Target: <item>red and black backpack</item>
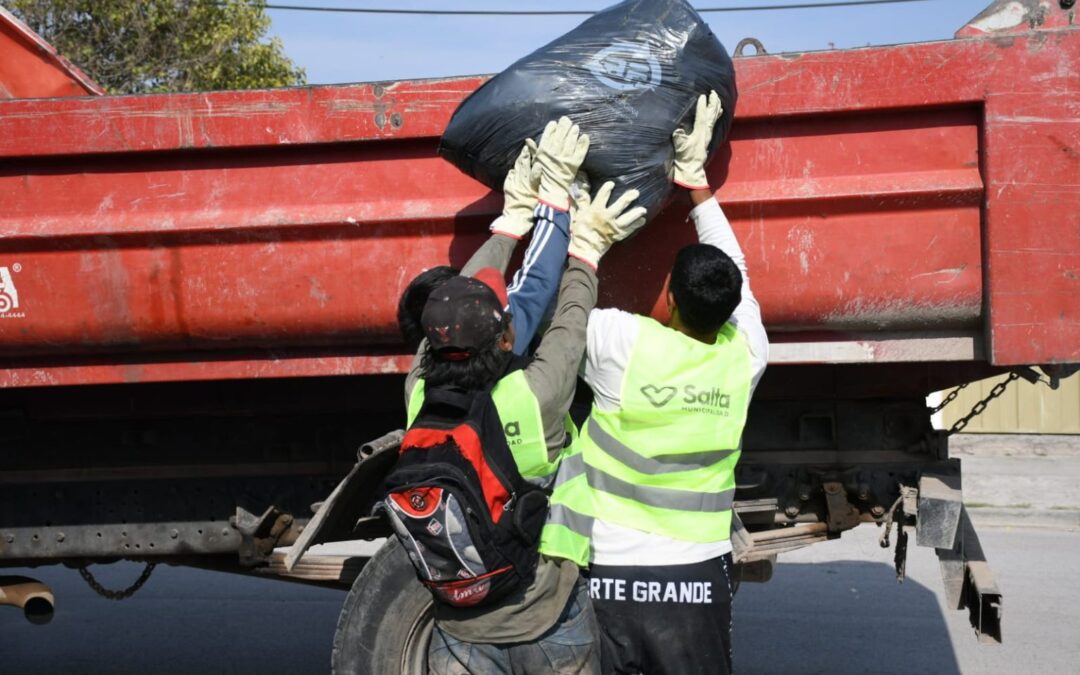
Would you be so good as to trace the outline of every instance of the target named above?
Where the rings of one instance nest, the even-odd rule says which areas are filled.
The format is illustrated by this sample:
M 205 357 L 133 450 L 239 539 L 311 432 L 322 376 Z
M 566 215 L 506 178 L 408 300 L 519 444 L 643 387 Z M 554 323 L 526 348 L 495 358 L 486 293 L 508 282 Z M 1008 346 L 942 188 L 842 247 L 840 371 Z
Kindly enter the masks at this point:
M 532 582 L 538 559 L 538 544 L 547 511 L 548 493 L 522 478 L 509 447 L 490 390 L 468 391 L 434 386 L 426 390 L 423 405 L 403 439 L 398 462 L 383 483 L 384 497 L 375 505 L 375 512 L 385 512 L 399 541 L 404 545 L 422 583 L 429 588 L 437 601 L 461 608 L 489 604 Z

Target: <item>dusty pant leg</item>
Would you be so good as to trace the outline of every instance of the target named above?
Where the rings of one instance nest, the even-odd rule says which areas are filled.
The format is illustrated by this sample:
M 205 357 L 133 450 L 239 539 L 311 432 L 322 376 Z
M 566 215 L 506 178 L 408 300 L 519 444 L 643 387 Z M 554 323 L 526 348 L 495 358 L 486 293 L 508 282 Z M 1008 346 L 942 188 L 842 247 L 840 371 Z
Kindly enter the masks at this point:
M 616 673 L 646 673 L 650 675 L 729 675 L 731 671 L 731 616 L 730 555 L 708 561 L 687 565 L 640 567 L 592 566 L 590 585 L 605 639 L 605 670 Z
M 730 554 L 701 563 L 653 568 L 657 573 L 655 580 L 663 585 L 663 606 L 675 610 L 669 619 L 678 631 L 675 635 L 653 630 L 646 637 L 646 660 L 643 672 L 658 675 L 732 675 L 731 634 L 732 602 L 730 569 L 732 562 Z M 679 595 L 679 604 L 668 603 L 669 588 Z M 691 599 L 689 603 L 682 602 L 684 594 Z
M 535 642 L 515 645 L 510 650 L 514 675 L 601 675 L 599 630 L 594 609 L 589 599 L 587 589 L 583 579 L 579 580 L 556 624 Z
M 440 630 L 436 626 L 433 632 L 428 654 L 428 675 L 511 675 L 512 671 L 507 647 L 498 645 L 463 642 Z
M 643 662 L 642 653 L 643 641 L 639 633 L 644 623 L 639 615 L 641 609 L 634 603 L 625 602 L 627 584 L 618 585 L 619 571 L 627 568 L 593 565 L 587 574 L 586 579 L 599 624 L 602 649 L 602 672 L 606 674 L 635 675 L 642 672 Z

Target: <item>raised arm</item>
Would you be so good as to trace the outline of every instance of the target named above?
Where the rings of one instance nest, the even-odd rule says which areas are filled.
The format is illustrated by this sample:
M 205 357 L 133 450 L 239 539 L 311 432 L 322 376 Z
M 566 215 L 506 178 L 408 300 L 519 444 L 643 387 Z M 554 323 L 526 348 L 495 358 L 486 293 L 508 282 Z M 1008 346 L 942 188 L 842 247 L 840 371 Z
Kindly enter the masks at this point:
M 520 355 L 525 354 L 557 292 L 566 262 L 567 252 L 570 239 L 570 216 L 568 212 L 558 210 L 544 204 L 537 204 L 535 211 L 535 229 L 521 265 L 508 288 L 508 308 L 512 316 L 515 332 L 514 353 Z
M 732 314 L 731 321 L 743 333 L 751 353 L 754 375 L 752 383 L 755 388 L 768 362 L 768 341 L 762 318 L 760 306 L 752 291 L 745 256 L 725 214 L 709 189 L 691 191 L 691 199 L 696 205 L 691 212 L 700 242 L 720 249 L 730 257 L 741 272 L 743 280 L 740 302 Z
M 514 165 L 505 178 L 503 187 L 504 199 L 503 213 L 490 225 L 491 236 L 473 255 L 462 269 L 462 275 L 471 276 L 481 269 L 491 267 L 505 273 L 516 244 L 534 227 L 533 210 L 536 204 L 539 184 L 538 176 L 534 176 L 534 164 L 538 147 L 531 140 L 524 145 Z
M 731 320 L 744 335 L 750 348 L 754 371 L 753 386 L 757 384 L 768 360 L 768 341 L 762 320 L 760 307 L 752 292 L 745 258 L 729 222 L 709 187 L 705 166 L 715 123 L 723 114 L 723 108 L 717 92 L 711 92 L 708 96 L 702 95 L 697 104 L 693 128 L 689 133 L 679 128 L 672 137 L 675 148 L 675 183 L 688 189 L 694 207 L 691 213 L 701 243 L 717 247 L 731 257 L 742 274 L 743 282 L 740 303 L 734 311 Z
M 522 264 L 508 289 L 508 309 L 513 317 L 515 332 L 514 353 L 525 354 L 558 289 L 569 243 L 570 217 L 568 211 L 570 185 L 588 151 L 589 139 L 570 119 L 565 117 L 547 124 L 538 145 L 528 140 L 504 183 L 505 206 L 503 214 L 492 224 L 493 237 L 465 268 L 469 274 L 486 266 L 492 266 L 504 272 L 512 246 L 507 250 L 504 238 L 519 239 L 532 229 L 533 235 Z
M 615 184 L 609 182 L 600 188 L 594 201 L 584 194 L 579 202 L 569 249 L 571 259 L 563 276 L 555 315 L 538 348 L 534 359 L 525 371 L 527 381 L 539 401 L 550 455 L 561 450 L 564 436 L 564 418 L 571 404 L 578 371 L 585 349 L 588 315 L 595 305 L 597 290 L 596 270 L 602 257 L 614 243 L 627 237 L 645 223 L 645 208 L 631 206 L 639 194 L 633 189 L 608 205 Z
M 521 177 L 528 177 L 528 185 L 514 186 L 524 199 L 531 195 L 535 207 L 531 214 L 536 227 L 521 266 L 508 289 L 508 308 L 512 315 L 515 332 L 514 353 L 521 355 L 526 353 L 546 312 L 551 305 L 560 282 L 569 244 L 570 230 L 569 206 L 571 186 L 588 151 L 590 139 L 568 118 L 564 117 L 547 125 L 537 146 L 527 142 L 526 149 L 532 151 L 533 159 L 530 172 L 515 166 Z

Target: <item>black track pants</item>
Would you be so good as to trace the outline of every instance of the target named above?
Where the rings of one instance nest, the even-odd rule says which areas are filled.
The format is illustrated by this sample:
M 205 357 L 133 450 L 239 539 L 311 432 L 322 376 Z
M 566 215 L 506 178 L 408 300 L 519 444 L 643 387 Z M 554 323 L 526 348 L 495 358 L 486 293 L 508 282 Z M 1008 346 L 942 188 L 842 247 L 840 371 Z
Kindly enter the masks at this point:
M 589 589 L 600 625 L 603 647 L 603 668 L 605 673 L 660 675 L 728 674 L 732 672 L 731 642 L 732 595 L 731 590 L 732 558 L 729 554 L 708 561 L 686 565 L 640 567 L 593 565 L 588 574 Z

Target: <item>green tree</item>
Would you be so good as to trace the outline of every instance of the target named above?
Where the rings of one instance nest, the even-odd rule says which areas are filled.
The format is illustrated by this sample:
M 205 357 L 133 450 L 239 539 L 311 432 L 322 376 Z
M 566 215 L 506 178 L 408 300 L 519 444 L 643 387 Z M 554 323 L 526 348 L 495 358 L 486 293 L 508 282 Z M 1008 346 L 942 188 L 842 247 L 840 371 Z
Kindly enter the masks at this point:
M 259 88 L 304 84 L 305 72 L 284 55 L 280 38 L 267 38 L 270 21 L 265 9 L 265 0 L 0 0 L 15 14 L 107 89 L 114 94 Z

